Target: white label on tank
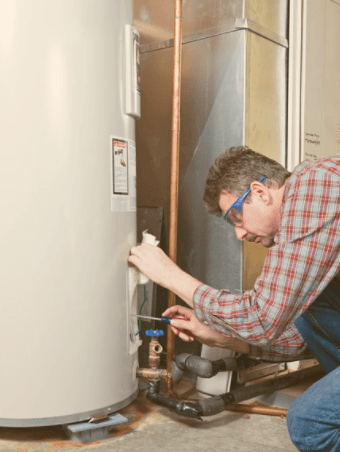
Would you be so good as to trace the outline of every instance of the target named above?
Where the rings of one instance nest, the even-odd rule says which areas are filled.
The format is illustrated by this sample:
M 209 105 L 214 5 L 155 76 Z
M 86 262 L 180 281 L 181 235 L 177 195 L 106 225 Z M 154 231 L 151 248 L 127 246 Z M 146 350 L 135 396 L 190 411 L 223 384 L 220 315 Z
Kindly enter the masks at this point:
M 129 140 L 129 210 L 132 211 L 136 211 L 136 149 L 135 142 L 131 140 L 130 142 Z
M 129 153 L 128 140 L 110 136 L 110 150 L 111 172 L 111 211 L 128 211 L 130 202 L 129 201 Z
M 113 194 L 128 195 L 128 142 L 124 140 L 112 139 L 113 163 Z

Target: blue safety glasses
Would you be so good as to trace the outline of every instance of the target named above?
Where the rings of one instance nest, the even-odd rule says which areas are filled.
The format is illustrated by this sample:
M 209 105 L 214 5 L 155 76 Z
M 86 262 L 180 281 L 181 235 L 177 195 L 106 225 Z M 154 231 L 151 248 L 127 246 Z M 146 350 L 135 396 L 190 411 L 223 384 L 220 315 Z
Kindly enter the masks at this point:
M 241 214 L 242 205 L 245 199 L 252 189 L 250 187 L 246 192 L 242 194 L 228 210 L 226 213 L 223 218 L 230 224 L 233 226 L 239 225 L 242 221 L 242 212 Z M 266 177 L 267 176 L 263 176 L 258 182 L 262 182 Z

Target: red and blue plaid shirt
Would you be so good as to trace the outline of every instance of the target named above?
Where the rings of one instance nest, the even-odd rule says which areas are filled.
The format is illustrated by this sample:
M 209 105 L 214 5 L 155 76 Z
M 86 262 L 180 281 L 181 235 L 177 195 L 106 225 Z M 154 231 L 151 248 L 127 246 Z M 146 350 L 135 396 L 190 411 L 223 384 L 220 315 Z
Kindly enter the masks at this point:
M 309 350 L 293 323 L 321 293 L 340 270 L 340 157 L 321 159 L 314 163 L 304 162 L 297 167 L 287 181 L 281 208 L 281 220 L 279 229 L 275 239 L 275 244 L 268 252 L 261 275 L 257 279 L 253 289 L 240 295 L 233 294 L 226 290 L 217 290 L 205 285 L 199 286 L 194 295 L 194 306 L 196 315 L 201 322 L 226 335 L 238 338 L 250 344 L 250 356 L 268 360 L 296 359 L 308 356 Z

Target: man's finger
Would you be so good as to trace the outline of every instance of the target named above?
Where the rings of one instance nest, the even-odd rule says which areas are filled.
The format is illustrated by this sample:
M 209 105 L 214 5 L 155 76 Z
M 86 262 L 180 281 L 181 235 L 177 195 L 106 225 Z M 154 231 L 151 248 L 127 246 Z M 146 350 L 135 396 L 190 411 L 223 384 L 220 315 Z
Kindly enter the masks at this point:
M 132 263 L 130 264 L 135 264 L 136 258 L 136 256 L 134 255 L 130 255 L 128 258 L 128 262 Z
M 175 332 L 173 333 L 177 335 L 178 333 L 179 335 L 179 330 L 175 327 L 171 325 L 170 324 L 172 331 Z
M 167 309 L 162 315 L 165 316 L 167 316 L 171 314 L 175 314 L 178 313 L 185 316 L 186 317 L 188 317 L 189 319 L 193 312 L 193 310 L 179 305 L 177 305 Z
M 192 329 L 193 325 L 188 320 L 184 320 L 176 318 L 173 318 L 171 321 L 171 325 L 181 330 L 192 331 Z
M 178 335 L 178 337 L 181 337 L 179 338 L 186 342 L 191 342 L 195 339 L 193 337 L 186 334 L 182 332 L 181 331 Z
M 171 307 L 165 310 L 162 315 L 164 316 L 174 313 L 180 312 L 180 306 L 178 305 Z

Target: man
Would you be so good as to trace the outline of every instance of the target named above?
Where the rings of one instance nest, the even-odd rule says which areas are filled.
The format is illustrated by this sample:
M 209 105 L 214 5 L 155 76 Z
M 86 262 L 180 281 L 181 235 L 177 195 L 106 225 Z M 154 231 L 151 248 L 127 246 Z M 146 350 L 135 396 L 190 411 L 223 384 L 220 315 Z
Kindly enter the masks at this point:
M 161 250 L 145 246 L 137 247 L 131 250 L 130 262 L 136 265 L 153 280 L 176 293 L 190 306 L 194 307 L 194 312 L 177 307 L 168 309 L 164 315 L 178 312 L 190 317 L 188 321 L 172 320 L 171 324 L 175 332 L 186 341 L 193 337 L 205 341 L 209 337 L 218 344 L 216 333 L 224 335 L 219 345 L 228 347 L 227 340 L 233 337 L 237 347 L 246 342 L 250 356 L 259 356 L 266 359 L 301 356 L 307 353 L 300 333 L 328 374 L 300 397 L 291 407 L 288 418 L 289 431 L 293 442 L 302 451 L 340 451 L 340 333 L 340 290 L 336 276 L 340 269 L 340 157 L 322 159 L 316 162 L 303 162 L 291 174 L 278 163 L 244 147 L 237 147 L 228 150 L 218 158 L 209 170 L 204 196 L 205 205 L 208 212 L 221 216 L 233 226 L 238 239 L 261 243 L 269 249 L 262 273 L 256 281 L 253 290 L 238 295 L 208 287 L 178 268 Z M 201 323 L 210 329 L 200 331 Z

